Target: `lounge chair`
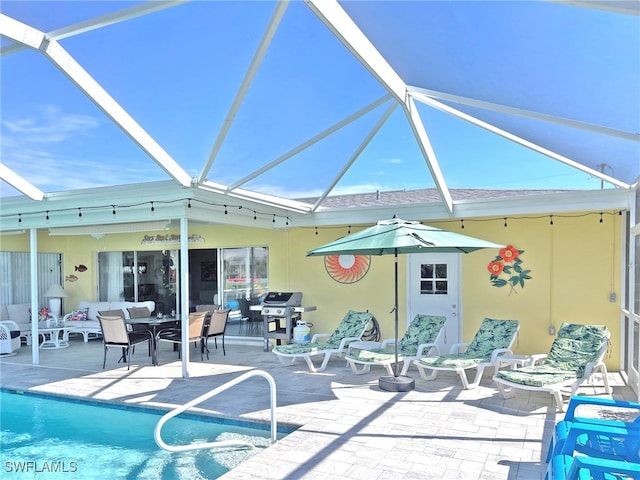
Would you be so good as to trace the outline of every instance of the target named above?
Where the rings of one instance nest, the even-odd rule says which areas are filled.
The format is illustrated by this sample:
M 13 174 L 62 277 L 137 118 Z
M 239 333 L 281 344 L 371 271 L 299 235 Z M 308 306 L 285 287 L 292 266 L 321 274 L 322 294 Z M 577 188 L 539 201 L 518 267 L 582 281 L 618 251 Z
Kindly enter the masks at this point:
M 413 361 L 419 370 L 421 377 L 426 380 L 433 380 L 437 375 L 438 371 L 453 371 L 458 374 L 465 389 L 475 388 L 479 385 L 485 368 L 495 366 L 500 356 L 512 354 L 511 348 L 519 329 L 519 323 L 515 320 L 499 320 L 485 318 L 470 344 L 460 343 L 452 345 L 449 355 L 429 356 Z M 475 379 L 470 384 L 467 378 L 466 369 L 477 369 Z M 455 353 L 466 347 L 462 353 Z
M 431 316 L 418 314 L 409 325 L 404 335 L 398 344 L 398 362 L 404 362 L 400 375 L 406 375 L 408 369 L 415 360 L 422 357 L 431 351 L 437 355 L 440 353 L 436 342 L 444 330 L 444 325 L 447 317 L 441 316 Z M 363 374 L 369 372 L 372 365 L 380 365 L 385 367 L 389 375 L 394 375 L 395 355 L 395 338 L 386 339 L 375 349 L 352 349 L 345 358 L 355 374 Z
M 310 343 L 306 344 L 298 344 L 278 345 L 273 348 L 273 353 L 277 355 L 283 365 L 290 365 L 294 363 L 296 359 L 301 358 L 305 360 L 311 372 L 319 372 L 325 369 L 331 356 L 335 354 L 339 355 L 343 353 L 350 342 L 356 341 L 360 341 L 373 317 L 371 313 L 367 312 L 358 312 L 350 310 L 346 315 L 333 333 L 325 333 L 315 334 L 312 338 Z M 323 360 L 321 366 L 316 368 L 312 361 L 312 357 L 323 355 Z M 325 342 L 318 342 L 318 338 L 329 337 Z
M 607 370 L 603 360 L 605 354 L 608 347 L 610 333 L 605 326 L 585 325 L 564 323 L 559 330 L 548 355 L 538 355 L 544 362 L 540 365 L 532 365 L 513 370 L 499 370 L 493 378 L 504 398 L 514 397 L 516 389 L 548 392 L 554 397 L 558 410 L 562 412 L 564 408 L 562 393 L 563 389 L 570 388 L 570 394 L 574 395 L 579 387 L 587 380 L 591 381 L 594 374 L 599 371 L 602 375 L 606 394 L 611 392 L 607 377 Z

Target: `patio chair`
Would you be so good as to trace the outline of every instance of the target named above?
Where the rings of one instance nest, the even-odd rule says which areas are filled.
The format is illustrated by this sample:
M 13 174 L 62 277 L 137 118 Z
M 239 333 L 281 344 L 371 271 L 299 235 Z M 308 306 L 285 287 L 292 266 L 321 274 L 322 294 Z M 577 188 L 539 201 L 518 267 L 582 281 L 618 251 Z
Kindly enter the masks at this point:
M 519 323 L 515 320 L 501 320 L 485 318 L 470 344 L 460 343 L 452 345 L 449 354 L 437 356 L 427 356 L 414 361 L 423 379 L 428 380 L 433 380 L 439 371 L 452 371 L 458 374 L 465 389 L 471 389 L 477 387 L 482 379 L 483 371 L 488 367 L 494 367 L 500 356 L 512 354 L 511 348 L 519 330 Z M 467 378 L 466 370 L 477 368 L 475 379 L 470 384 Z M 455 353 L 466 347 L 462 353 Z
M 0 355 L 5 356 L 10 356 L 15 355 L 15 352 L 21 347 L 20 328 L 15 322 L 8 320 L 0 321 Z
M 207 359 L 209 359 L 208 338 L 214 338 L 215 347 L 217 350 L 217 338 L 221 336 L 222 340 L 223 355 L 226 355 L 225 344 L 225 334 L 228 317 L 229 317 L 230 309 L 225 309 L 221 310 L 214 310 L 208 314 L 209 319 L 205 326 L 205 332 L 203 336 L 201 348 L 206 351 Z
M 611 427 L 637 431 L 640 437 L 640 402 L 626 401 L 597 397 L 573 396 L 570 400 L 564 418 L 555 425 L 547 456 L 547 463 L 551 460 L 554 453 L 560 445 L 568 436 L 573 425 L 584 426 L 594 425 Z M 578 410 L 583 407 L 589 415 L 578 415 Z
M 152 337 L 150 331 L 128 331 L 123 316 L 107 316 L 99 315 L 97 316 L 102 332 L 102 337 L 104 346 L 103 369 L 105 368 L 107 351 L 110 347 L 121 348 L 122 352 L 119 362 L 127 358 L 127 368 L 129 371 L 132 350 L 135 345 L 152 341 Z
M 197 312 L 189 313 L 188 322 L 188 335 L 187 342 L 201 343 L 201 360 L 204 360 L 204 349 L 201 342 L 204 342 L 204 338 L 205 330 L 204 326 L 205 318 L 208 312 Z M 178 359 L 181 355 L 181 351 L 179 347 L 183 340 L 181 327 L 173 327 L 171 328 L 163 329 L 158 332 L 156 336 L 156 343 L 159 347 L 160 342 L 168 342 L 178 346 Z
M 311 372 L 319 372 L 325 369 L 331 356 L 334 355 L 342 355 L 350 342 L 356 341 L 360 341 L 373 317 L 371 313 L 367 312 L 358 312 L 349 310 L 336 329 L 333 333 L 325 333 L 315 334 L 312 338 L 310 343 L 306 344 L 300 344 L 278 345 L 273 348 L 273 353 L 277 355 L 283 365 L 290 365 L 294 363 L 296 359 L 301 358 L 305 360 Z M 312 361 L 314 356 L 324 356 L 320 367 L 316 368 Z M 318 338 L 329 337 L 325 342 L 318 342 Z
M 516 390 L 545 391 L 552 395 L 560 412 L 565 411 L 561 392 L 569 387 L 571 396 L 575 395 L 578 388 L 586 381 L 591 381 L 596 371 L 601 373 L 606 393 L 611 393 L 607 377 L 607 370 L 603 360 L 608 347 L 610 334 L 609 330 L 604 326 L 574 324 L 564 323 L 559 330 L 556 338 L 553 342 L 549 354 L 535 356 L 544 362 L 539 365 L 532 365 L 513 370 L 499 370 L 493 378 L 503 398 L 510 398 L 514 396 Z
M 404 335 L 398 344 L 398 362 L 403 361 L 403 366 L 400 375 L 406 375 L 407 371 L 416 359 L 420 358 L 432 351 L 436 355 L 440 354 L 436 341 L 444 331 L 444 325 L 447 317 L 417 314 L 408 327 Z M 372 365 L 380 365 L 385 367 L 389 375 L 395 375 L 392 366 L 396 362 L 395 351 L 395 338 L 385 339 L 376 349 L 353 349 L 347 354 L 346 359 L 353 372 L 359 375 L 369 372 Z

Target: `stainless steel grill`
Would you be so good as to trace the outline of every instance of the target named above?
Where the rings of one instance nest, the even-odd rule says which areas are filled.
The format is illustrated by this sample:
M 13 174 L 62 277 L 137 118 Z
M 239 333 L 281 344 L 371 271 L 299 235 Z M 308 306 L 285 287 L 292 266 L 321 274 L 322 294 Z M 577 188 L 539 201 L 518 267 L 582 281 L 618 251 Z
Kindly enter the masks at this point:
M 264 346 L 264 350 L 268 352 L 269 344 L 269 339 L 275 339 L 277 344 L 281 344 L 283 340 L 290 344 L 293 337 L 293 328 L 303 312 L 316 310 L 316 307 L 306 307 L 302 306 L 302 292 L 269 292 L 264 300 L 261 311 L 263 318 Z

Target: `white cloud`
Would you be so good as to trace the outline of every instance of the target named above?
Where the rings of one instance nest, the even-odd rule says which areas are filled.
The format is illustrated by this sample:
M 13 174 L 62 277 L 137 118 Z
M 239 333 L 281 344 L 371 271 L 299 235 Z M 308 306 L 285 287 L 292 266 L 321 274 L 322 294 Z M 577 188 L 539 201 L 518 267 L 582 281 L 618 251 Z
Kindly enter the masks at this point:
M 2 124 L 6 131 L 3 137 L 8 137 L 9 143 L 4 140 L 5 146 L 22 143 L 37 144 L 44 144 L 61 143 L 79 135 L 84 135 L 101 125 L 101 120 L 97 117 L 81 114 L 63 113 L 60 108 L 54 105 L 41 105 L 31 113 L 18 118 L 11 119 L 3 118 Z

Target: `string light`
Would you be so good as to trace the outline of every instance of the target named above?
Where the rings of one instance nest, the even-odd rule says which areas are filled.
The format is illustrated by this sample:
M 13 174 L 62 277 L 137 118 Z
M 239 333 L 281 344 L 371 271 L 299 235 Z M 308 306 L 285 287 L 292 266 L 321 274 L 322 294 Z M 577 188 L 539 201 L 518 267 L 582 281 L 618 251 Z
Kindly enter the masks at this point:
M 224 214 L 227 215 L 229 208 L 236 207 L 240 211 L 244 206 L 238 205 L 219 204 L 202 200 L 190 198 L 183 198 L 179 199 L 162 201 L 147 201 L 131 204 L 115 205 L 117 204 L 86 207 L 73 207 L 50 210 L 46 210 L 30 212 L 28 215 L 32 215 L 45 214 L 48 221 L 52 213 L 66 212 L 77 209 L 79 218 L 83 218 L 83 214 L 82 209 L 87 210 L 103 210 L 109 207 L 113 215 L 117 215 L 117 209 L 124 209 L 142 206 L 146 204 L 150 204 L 151 212 L 155 212 L 155 203 L 169 204 L 187 201 L 187 207 L 192 209 L 192 202 L 199 202 L 214 207 L 219 207 L 224 208 Z M 508 220 L 531 220 L 549 217 L 549 225 L 554 225 L 554 217 L 569 218 L 577 218 L 597 215 L 599 219 L 599 223 L 604 223 L 604 215 L 623 215 L 623 209 L 610 212 L 588 212 L 576 214 L 539 215 L 515 216 L 509 217 L 466 219 L 467 221 L 476 222 L 490 222 L 502 219 L 504 227 L 508 227 Z M 252 210 L 254 220 L 257 220 L 258 215 L 271 216 L 272 223 L 276 223 L 276 218 L 280 217 L 285 220 L 285 225 L 289 226 L 291 218 L 267 212 L 261 212 L 257 210 Z M 460 222 L 460 228 L 465 229 L 465 219 L 452 219 L 450 220 L 433 220 L 438 223 Z M 10 218 L 16 215 L 18 223 L 22 223 L 22 213 L 16 214 L 0 215 L 0 218 Z M 352 225 L 348 225 L 348 233 L 351 235 Z M 318 227 L 316 227 L 316 235 L 318 235 Z

